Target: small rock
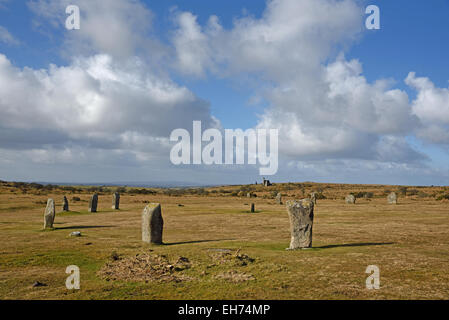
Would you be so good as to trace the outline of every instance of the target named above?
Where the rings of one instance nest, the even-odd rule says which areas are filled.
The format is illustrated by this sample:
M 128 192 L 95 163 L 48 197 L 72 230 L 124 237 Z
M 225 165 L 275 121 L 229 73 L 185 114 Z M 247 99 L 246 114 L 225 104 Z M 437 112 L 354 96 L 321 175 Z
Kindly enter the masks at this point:
M 81 232 L 77 231 L 76 232 L 72 232 L 71 231 L 70 236 L 79 237 L 81 236 Z

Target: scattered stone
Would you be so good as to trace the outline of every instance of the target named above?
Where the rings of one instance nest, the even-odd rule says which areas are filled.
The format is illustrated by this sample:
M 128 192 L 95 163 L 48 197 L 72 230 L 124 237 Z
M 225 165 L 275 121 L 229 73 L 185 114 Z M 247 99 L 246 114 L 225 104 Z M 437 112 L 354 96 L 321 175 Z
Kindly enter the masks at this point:
M 251 205 L 251 213 L 255 213 L 255 205 L 253 202 Z
M 87 245 L 92 245 L 94 243 L 90 242 L 88 242 L 83 245 L 89 246 Z
M 282 202 L 282 195 L 279 191 L 279 193 L 277 193 L 276 198 L 276 203 L 280 205 L 284 204 Z
M 115 210 L 119 210 L 120 202 L 120 194 L 117 192 L 116 191 L 113 195 L 112 205 L 112 209 Z
M 48 199 L 47 204 L 44 215 L 44 229 L 51 228 L 53 228 L 53 225 L 55 217 L 55 203 L 53 199 Z
M 356 202 L 356 197 L 353 195 L 351 194 L 345 197 L 345 202 L 348 204 L 355 204 Z
M 63 206 L 62 210 L 65 212 L 68 212 L 69 210 L 69 204 L 68 200 L 66 196 L 64 196 L 63 199 Z
M 35 281 L 32 286 L 33 287 L 43 287 L 48 285 L 46 284 L 42 283 L 38 281 Z
M 173 266 L 175 271 L 182 271 L 190 268 L 191 266 L 191 264 L 188 258 L 184 257 L 179 257 Z
M 98 198 L 98 194 L 96 193 L 92 195 L 92 196 L 89 200 L 89 204 L 88 211 L 93 213 L 97 212 Z
M 142 215 L 142 241 L 149 243 L 162 244 L 163 224 L 163 220 L 161 212 L 161 205 L 157 203 L 149 203 L 144 209 Z
M 178 207 L 184 207 L 184 205 L 182 204 L 178 204 Z
M 397 196 L 395 192 L 391 192 L 388 196 L 387 199 L 389 204 L 397 204 Z
M 316 193 L 314 192 L 313 191 L 310 195 L 310 197 L 313 203 L 316 205 L 317 201 L 316 197 Z
M 76 237 L 80 237 L 81 236 L 81 232 L 79 231 L 74 231 L 76 232 L 72 232 L 71 231 L 70 236 Z
M 293 250 L 303 248 L 312 248 L 312 233 L 314 214 L 314 203 L 309 199 L 304 199 L 299 201 L 287 201 L 287 209 L 290 220 L 291 241 L 288 250 Z

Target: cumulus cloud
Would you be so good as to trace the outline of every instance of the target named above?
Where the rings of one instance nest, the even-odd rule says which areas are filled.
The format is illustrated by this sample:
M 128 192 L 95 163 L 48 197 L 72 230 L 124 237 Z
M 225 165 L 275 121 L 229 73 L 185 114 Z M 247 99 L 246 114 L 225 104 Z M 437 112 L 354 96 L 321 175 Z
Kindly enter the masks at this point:
M 64 44 L 62 51 L 68 57 L 80 55 L 91 55 L 97 53 L 105 53 L 117 58 L 126 58 L 137 54 L 142 58 L 150 56 L 152 60 L 159 61 L 166 53 L 166 49 L 152 33 L 152 24 L 154 17 L 152 11 L 139 1 L 131 0 L 98 0 L 94 1 L 88 0 L 35 0 L 28 3 L 29 7 L 36 15 L 35 23 L 41 28 L 48 26 L 61 30 L 65 30 L 65 21 L 67 17 L 65 10 L 68 5 L 76 5 L 80 8 L 81 20 L 80 30 L 72 31 L 66 31 L 64 35 Z
M 42 145 L 72 143 L 105 148 L 137 147 L 150 152 L 152 144 L 148 144 L 148 139 L 167 139 L 172 129 L 190 127 L 193 120 L 202 120 L 206 125 L 215 126 L 215 121 L 210 116 L 208 103 L 198 98 L 187 89 L 172 82 L 155 77 L 146 69 L 138 58 L 131 59 L 125 65 L 116 62 L 108 55 L 97 55 L 87 58 L 77 58 L 71 65 L 63 67 L 51 66 L 46 70 L 36 70 L 29 68 L 17 69 L 4 55 L 0 55 L 0 130 L 9 132 L 7 142 L 3 138 L 0 142 L 13 146 L 15 140 L 19 143 L 24 135 Z
M 228 30 L 222 27 L 217 16 L 211 16 L 204 28 L 199 25 L 195 16 L 188 12 L 177 13 L 176 20 L 178 28 L 173 37 L 173 43 L 176 49 L 178 62 L 181 71 L 196 75 L 203 74 L 207 68 L 214 68 L 218 65 L 224 64 L 225 68 L 218 69 L 220 73 L 227 72 L 237 73 L 256 72 L 275 80 L 288 79 L 299 72 L 310 71 L 310 67 L 316 71 L 316 67 L 334 51 L 336 46 L 340 46 L 355 38 L 361 29 L 362 24 L 360 10 L 354 1 L 318 0 L 314 1 L 294 0 L 270 0 L 261 18 L 257 19 L 250 16 L 235 19 L 233 28 Z
M 231 77 L 240 74 L 251 74 L 265 90 L 255 93 L 261 96 L 270 104 L 261 116 L 258 128 L 278 128 L 280 132 L 280 150 L 285 156 L 309 159 L 320 157 L 358 159 L 375 159 L 379 161 L 415 161 L 425 157 L 408 145 L 403 138 L 414 128 L 420 125 L 420 118 L 412 112 L 407 92 L 393 88 L 392 80 L 380 79 L 374 83 L 369 83 L 363 75 L 362 64 L 357 60 L 347 61 L 339 52 L 344 51 L 354 40 L 361 36 L 363 11 L 355 1 L 347 0 L 343 1 L 325 0 L 312 1 L 300 0 L 270 0 L 261 18 L 247 16 L 235 20 L 232 28 L 224 29 L 216 16 L 211 16 L 204 27 L 199 25 L 196 17 L 187 12 L 177 14 L 177 30 L 173 37 L 173 43 L 178 52 L 177 65 L 182 72 L 198 76 L 203 75 L 208 71 Z
M 449 144 L 449 88 L 437 88 L 429 78 L 423 77 L 417 77 L 415 73 L 411 72 L 406 79 L 406 83 L 417 91 L 417 98 L 412 102 L 413 113 L 417 115 L 425 126 L 418 128 L 417 132 L 419 136 L 429 142 L 441 144 Z
M 151 29 L 153 14 L 141 1 L 128 0 L 106 1 L 75 1 L 37 0 L 28 2 L 29 7 L 36 15 L 37 27 L 63 31 L 62 51 L 68 59 L 67 65 L 51 65 L 46 69 L 21 68 L 15 67 L 6 56 L 0 53 L 0 147 L 3 160 L 12 156 L 10 150 L 40 164 L 68 163 L 87 164 L 86 160 L 125 166 L 129 164 L 157 163 L 161 168 L 169 164 L 169 135 L 174 128 L 192 128 L 192 120 L 199 120 L 209 127 L 218 127 L 218 121 L 211 116 L 209 103 L 198 97 L 185 87 L 177 84 L 156 63 L 165 50 L 158 40 L 152 38 Z M 81 30 L 69 31 L 64 28 L 66 16 L 65 9 L 68 4 L 80 6 L 81 15 Z M 147 55 L 149 49 L 152 55 Z

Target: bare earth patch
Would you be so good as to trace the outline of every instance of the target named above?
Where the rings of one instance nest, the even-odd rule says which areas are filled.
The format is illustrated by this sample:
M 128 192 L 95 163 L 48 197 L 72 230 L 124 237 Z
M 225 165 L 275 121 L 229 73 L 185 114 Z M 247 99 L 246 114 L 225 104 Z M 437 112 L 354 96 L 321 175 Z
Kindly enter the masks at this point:
M 250 257 L 246 254 L 240 253 L 240 249 L 239 249 L 234 253 L 233 253 L 229 251 L 216 251 L 211 254 L 211 257 L 215 265 L 216 264 L 231 264 L 237 266 L 245 266 L 255 261 L 255 259 Z
M 100 277 L 108 281 L 113 280 L 142 281 L 148 282 L 149 281 L 176 282 L 192 280 L 192 278 L 179 273 L 191 267 L 191 264 L 188 258 L 180 257 L 172 264 L 165 255 L 149 254 L 143 253 L 145 254 L 138 254 L 133 257 L 128 257 L 122 258 L 115 256 L 112 261 L 105 264 L 98 273 Z

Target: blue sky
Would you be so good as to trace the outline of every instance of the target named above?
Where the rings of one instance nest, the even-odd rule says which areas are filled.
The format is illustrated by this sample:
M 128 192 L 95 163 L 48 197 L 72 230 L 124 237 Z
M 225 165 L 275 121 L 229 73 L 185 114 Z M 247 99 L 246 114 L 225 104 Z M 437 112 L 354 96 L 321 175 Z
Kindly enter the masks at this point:
M 134 32 L 140 37 L 126 57 L 118 53 L 121 49 L 100 42 L 102 35 L 84 27 L 82 18 L 79 37 L 61 26 L 66 16 L 63 5 L 54 0 L 0 1 L 0 25 L 14 38 L 15 42 L 0 41 L 0 51 L 17 71 L 27 67 L 34 71 L 41 69 L 48 71 L 50 63 L 59 68 L 74 66 L 74 58 L 87 59 L 100 54 L 109 55 L 119 70 L 130 72 L 124 59 L 135 57 L 152 60 L 140 77 L 151 76 L 165 81 L 177 90 L 183 88 L 195 96 L 195 102 L 177 101 L 183 113 L 204 103 L 203 122 L 218 120 L 222 128 L 251 128 L 268 124 L 284 124 L 286 119 L 299 118 L 281 129 L 281 161 L 283 168 L 273 179 L 406 184 L 448 184 L 449 141 L 445 137 L 449 124 L 445 118 L 449 111 L 446 91 L 449 86 L 449 2 L 444 0 L 424 1 L 366 1 L 348 0 L 345 8 L 340 1 L 320 0 L 316 8 L 308 5 L 309 0 L 301 0 L 303 7 L 287 0 L 267 1 L 242 0 L 220 1 L 189 0 L 167 1 L 118 1 L 117 8 L 100 7 L 131 31 L 137 27 L 121 15 L 126 9 L 131 17 L 143 8 L 152 14 L 136 16 L 136 22 L 150 21 L 148 30 Z M 155 154 L 123 141 L 114 146 L 95 129 L 84 136 L 80 133 L 88 127 L 82 122 L 69 131 L 59 129 L 52 134 L 62 138 L 60 145 L 45 141 L 28 149 L 8 141 L 14 147 L 0 145 L 0 159 L 0 179 L 58 181 L 112 181 L 151 180 L 155 174 L 158 180 L 210 181 L 209 177 L 224 183 L 237 180 L 242 183 L 255 180 L 256 168 L 229 169 L 220 167 L 175 167 L 163 163 L 167 153 Z M 238 42 L 263 30 L 275 34 L 283 29 L 282 13 L 297 10 L 294 16 L 285 18 L 285 27 L 298 21 L 310 19 L 311 30 L 318 30 L 313 40 L 305 30 L 290 28 L 291 39 L 275 41 L 272 56 L 254 62 L 239 56 Z M 318 109 L 337 110 L 340 117 L 348 110 L 358 110 L 356 102 L 362 95 L 368 102 L 354 118 L 361 123 L 347 125 L 345 118 L 336 118 L 335 124 L 329 124 L 327 119 L 319 117 Z M 344 85 L 344 94 L 337 99 L 323 101 L 319 95 L 308 96 L 307 80 L 318 85 Z M 79 161 L 74 154 L 89 154 L 93 144 L 96 148 L 93 153 L 112 152 L 121 156 L 98 169 Z M 364 8 L 371 3 L 379 6 L 381 15 L 381 30 L 364 30 Z M 79 4 L 83 18 L 87 14 L 91 22 L 102 14 L 96 6 L 75 0 L 69 3 Z M 208 24 L 211 15 L 218 16 L 223 33 L 218 36 L 209 34 Z M 1 128 L 25 135 L 21 119 L 15 118 L 14 123 L 0 123 Z M 0 104 L 6 119 L 18 96 L 11 96 Z M 166 133 L 142 131 L 135 131 L 145 139 L 168 137 Z M 301 151 L 309 141 L 316 141 L 317 149 L 308 153 Z M 360 92 L 352 97 L 348 87 L 358 80 Z M 47 129 L 44 124 L 28 130 L 32 134 L 40 135 Z M 262 48 L 253 55 L 272 49 L 256 39 L 254 45 Z M 181 38 L 193 35 L 183 32 L 190 28 L 198 27 L 198 32 L 193 39 Z M 119 168 L 125 168 L 122 176 L 111 178 L 109 173 Z M 62 151 L 67 152 L 67 158 L 57 160 L 50 155 Z M 398 109 L 383 118 L 377 114 L 386 108 Z M 319 74 L 321 68 L 333 79 L 331 84 Z M 379 81 L 389 81 L 386 88 L 378 89 L 374 84 Z M 427 92 L 422 79 L 427 79 L 435 89 Z M 185 54 L 199 64 L 185 66 Z M 309 118 L 303 116 L 310 107 L 318 112 Z M 125 127 L 122 132 L 114 132 L 121 139 L 131 131 Z M 124 97 L 119 101 L 142 101 L 139 97 Z M 309 62 L 307 54 L 324 55 Z M 329 142 L 336 136 L 345 137 L 345 141 Z M 297 93 L 278 94 L 296 87 Z M 143 47 L 142 42 L 150 38 L 156 40 Z M 379 98 L 386 105 L 368 103 Z M 130 118 L 130 127 L 138 125 L 138 120 Z M 75 173 L 64 176 L 64 172 L 76 167 Z M 164 116 L 183 117 L 178 111 Z M 321 22 L 328 15 L 330 28 Z M 71 45 L 77 47 L 73 54 L 67 54 Z M 148 167 L 159 168 L 156 173 L 149 173 Z M 343 68 L 352 75 L 336 73 Z M 325 9 L 327 4 L 336 7 L 334 11 Z M 358 68 L 352 61 L 356 61 L 363 71 L 357 72 Z M 379 118 L 367 120 L 370 113 Z M 410 72 L 416 73 L 406 84 Z M 289 105 L 297 99 L 299 106 Z M 303 135 L 304 142 L 294 138 Z M 105 26 L 104 37 L 110 36 Z M 122 40 L 117 34 L 117 47 Z M 20 155 L 20 164 L 13 160 Z M 44 95 L 36 90 L 35 97 Z M 372 122 L 373 128 L 363 128 Z M 391 147 L 403 153 L 391 152 Z M 299 130 L 293 135 L 293 126 Z M 398 117 L 397 126 L 392 118 Z M 165 58 L 155 58 L 159 54 Z

